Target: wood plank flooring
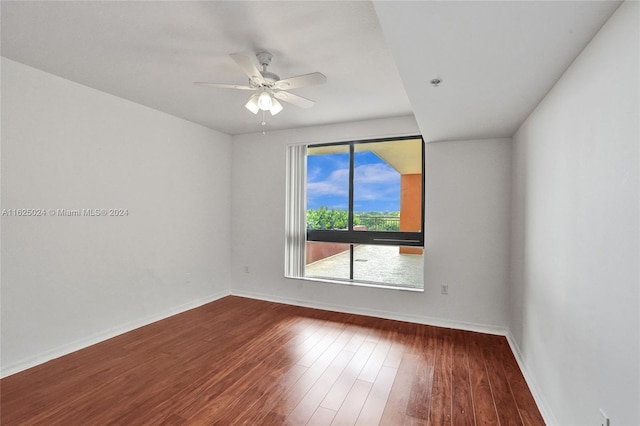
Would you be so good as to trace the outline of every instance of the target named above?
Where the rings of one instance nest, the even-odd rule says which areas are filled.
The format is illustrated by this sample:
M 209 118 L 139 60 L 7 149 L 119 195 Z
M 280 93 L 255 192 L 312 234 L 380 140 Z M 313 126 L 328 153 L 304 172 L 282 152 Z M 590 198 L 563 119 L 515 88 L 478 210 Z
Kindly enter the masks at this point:
M 2 379 L 0 383 L 0 424 L 8 425 L 379 425 L 544 425 L 543 420 L 504 337 L 297 307 L 230 296 Z

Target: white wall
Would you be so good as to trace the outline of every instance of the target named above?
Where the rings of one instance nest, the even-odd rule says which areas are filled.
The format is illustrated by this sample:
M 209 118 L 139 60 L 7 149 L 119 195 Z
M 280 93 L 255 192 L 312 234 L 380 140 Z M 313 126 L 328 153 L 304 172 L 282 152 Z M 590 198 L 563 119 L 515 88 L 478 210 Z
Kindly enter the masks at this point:
M 2 58 L 2 209 L 32 208 L 49 209 L 128 208 L 128 217 L 2 217 L 2 265 L 1 310 L 2 374 L 5 375 L 123 331 L 197 305 L 229 292 L 230 186 L 231 137 Z
M 418 293 L 385 289 L 368 288 L 284 278 L 285 147 L 289 144 L 331 142 L 353 139 L 403 135 L 420 133 L 413 117 L 398 118 L 343 124 L 261 134 L 236 136 L 233 141 L 232 202 L 232 292 L 236 294 L 399 319 L 485 330 L 503 331 L 507 321 L 507 298 L 510 190 L 510 139 L 431 143 L 426 145 L 427 168 L 425 293 Z M 444 281 L 449 284 L 449 296 L 441 296 L 439 288 Z M 249 266 L 249 273 L 244 272 L 244 266 Z
M 640 3 L 628 1 L 618 9 L 514 136 L 513 165 L 513 201 L 511 329 L 526 368 L 553 421 L 563 425 L 600 424 L 598 411 L 601 407 L 610 417 L 613 425 L 640 425 L 640 351 L 639 190 L 639 53 Z

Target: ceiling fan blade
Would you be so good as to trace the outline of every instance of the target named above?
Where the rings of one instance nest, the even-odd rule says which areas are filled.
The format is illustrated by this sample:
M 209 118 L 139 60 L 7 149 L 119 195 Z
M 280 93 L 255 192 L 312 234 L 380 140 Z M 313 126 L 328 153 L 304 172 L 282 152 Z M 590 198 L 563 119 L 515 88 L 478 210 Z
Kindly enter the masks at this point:
M 326 76 L 319 72 L 312 73 L 284 79 L 278 81 L 274 84 L 274 88 L 286 90 L 309 86 L 313 85 L 324 84 L 327 80 Z
M 195 85 L 208 87 L 223 88 L 233 89 L 246 90 L 255 90 L 255 88 L 246 85 L 224 84 L 215 83 L 201 82 L 194 82 Z
M 275 98 L 302 108 L 308 108 L 312 107 L 315 103 L 315 101 L 306 98 L 284 91 L 273 92 Z
M 265 81 L 262 75 L 251 59 L 249 57 L 239 54 L 230 54 L 232 58 L 241 69 L 249 78 L 252 81 L 260 85 L 264 85 Z

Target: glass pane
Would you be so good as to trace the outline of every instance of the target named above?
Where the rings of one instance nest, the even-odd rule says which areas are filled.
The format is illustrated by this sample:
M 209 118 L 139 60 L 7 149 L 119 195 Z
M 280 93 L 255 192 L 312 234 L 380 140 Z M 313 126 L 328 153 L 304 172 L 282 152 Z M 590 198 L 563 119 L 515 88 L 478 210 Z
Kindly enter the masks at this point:
M 328 146 L 309 147 L 307 154 L 307 229 L 330 230 L 348 230 L 349 186 L 349 145 L 330 145 Z
M 314 242 L 308 241 L 306 244 L 306 256 L 305 277 L 337 279 L 342 280 L 350 280 L 350 244 L 325 242 Z
M 353 265 L 354 271 L 353 276 L 354 280 L 389 285 L 422 289 L 424 285 L 424 277 L 423 256 L 421 248 L 392 246 L 366 245 L 359 245 L 354 247 L 354 261 Z
M 354 229 L 362 231 L 395 231 L 420 232 L 422 222 L 422 139 L 410 139 L 356 144 L 354 162 Z

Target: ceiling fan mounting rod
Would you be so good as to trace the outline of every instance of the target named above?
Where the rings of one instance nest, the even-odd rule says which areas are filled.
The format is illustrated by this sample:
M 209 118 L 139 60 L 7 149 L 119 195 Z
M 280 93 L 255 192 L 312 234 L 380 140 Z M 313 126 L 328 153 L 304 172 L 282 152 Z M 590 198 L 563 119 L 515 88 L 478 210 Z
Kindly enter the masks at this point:
M 263 71 L 266 71 L 266 69 L 270 64 L 273 57 L 274 56 L 270 53 L 265 51 L 263 52 L 258 52 L 256 55 L 258 62 L 262 65 L 263 69 Z

